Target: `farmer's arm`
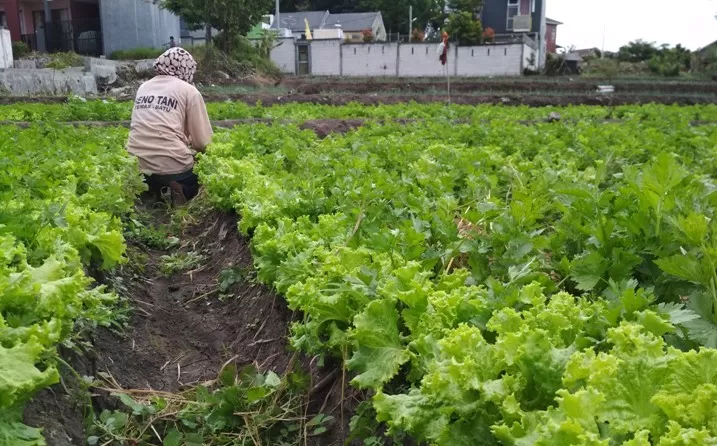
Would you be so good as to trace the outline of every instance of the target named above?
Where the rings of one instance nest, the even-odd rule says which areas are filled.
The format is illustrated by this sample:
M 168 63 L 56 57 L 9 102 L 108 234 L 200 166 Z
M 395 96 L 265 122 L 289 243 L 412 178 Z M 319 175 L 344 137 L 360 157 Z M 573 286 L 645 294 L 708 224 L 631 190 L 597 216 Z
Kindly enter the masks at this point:
M 191 97 L 187 107 L 186 125 L 188 137 L 193 149 L 198 152 L 203 152 L 210 143 L 211 143 L 213 132 L 209 119 L 205 103 L 200 93 L 197 90 Z

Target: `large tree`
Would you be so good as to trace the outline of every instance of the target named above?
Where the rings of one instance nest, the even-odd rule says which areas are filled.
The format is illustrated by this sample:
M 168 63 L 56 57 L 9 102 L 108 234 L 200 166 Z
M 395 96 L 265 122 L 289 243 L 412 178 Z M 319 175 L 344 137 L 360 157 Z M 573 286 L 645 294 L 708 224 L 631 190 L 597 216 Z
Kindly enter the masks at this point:
M 212 38 L 211 33 L 212 28 L 219 30 L 223 33 L 222 46 L 224 51 L 229 52 L 236 36 L 244 35 L 255 25 L 261 21 L 262 16 L 270 10 L 273 0 L 161 0 L 162 7 L 182 17 L 189 27 L 196 29 L 205 27 L 207 35 L 207 43 L 211 42 Z
M 649 42 L 640 39 L 633 41 L 619 48 L 618 56 L 617 56 L 620 61 L 629 62 L 639 62 L 648 61 L 660 53 L 661 49 L 657 46 L 655 42 Z

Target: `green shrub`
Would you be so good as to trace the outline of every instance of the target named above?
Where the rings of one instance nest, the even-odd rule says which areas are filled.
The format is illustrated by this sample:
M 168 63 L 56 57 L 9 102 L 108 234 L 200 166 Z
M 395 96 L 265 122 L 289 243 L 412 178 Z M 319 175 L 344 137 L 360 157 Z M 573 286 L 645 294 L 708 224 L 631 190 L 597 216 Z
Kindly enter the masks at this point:
M 116 51 L 110 54 L 110 59 L 117 60 L 133 60 L 154 59 L 158 57 L 167 50 L 163 49 L 157 48 L 136 48 L 134 49 L 126 50 L 122 50 Z
M 556 76 L 572 74 L 564 56 L 557 54 L 552 54 L 548 53 L 546 59 L 545 66 L 543 70 L 544 74 L 548 76 Z
M 673 52 L 664 52 L 651 58 L 648 64 L 650 71 L 661 76 L 668 77 L 674 77 L 679 76 L 683 63 L 681 56 Z
M 629 44 L 620 47 L 617 57 L 621 62 L 637 62 L 648 61 L 660 52 L 660 50 L 654 42 L 649 42 L 638 39 L 639 40 L 629 42 Z
M 603 79 L 612 80 L 620 75 L 621 65 L 617 60 L 611 59 L 595 59 L 588 62 L 587 67 L 584 74 Z
M 50 61 L 46 65 L 47 68 L 59 69 L 63 69 L 71 67 L 82 66 L 83 64 L 83 57 L 73 52 L 60 52 L 58 53 L 54 53 L 49 55 Z
M 455 40 L 464 45 L 477 45 L 482 43 L 483 39 L 483 29 L 480 20 L 476 19 L 472 12 L 458 12 L 450 14 L 448 18 L 448 23 L 446 29 L 451 39 Z
M 13 41 L 12 44 L 12 50 L 14 59 L 16 60 L 20 59 L 30 53 L 30 49 L 28 45 L 21 41 Z
M 275 41 L 271 33 L 265 33 L 263 38 L 254 42 L 242 36 L 233 38 L 230 44 L 224 40 L 224 34 L 220 33 L 214 40 L 212 45 L 197 48 L 191 52 L 199 65 L 197 79 L 201 81 L 213 80 L 219 70 L 234 78 L 246 76 L 252 74 L 259 74 L 274 77 L 281 77 L 280 71 L 270 59 L 270 53 Z M 218 48 L 229 48 L 228 54 Z

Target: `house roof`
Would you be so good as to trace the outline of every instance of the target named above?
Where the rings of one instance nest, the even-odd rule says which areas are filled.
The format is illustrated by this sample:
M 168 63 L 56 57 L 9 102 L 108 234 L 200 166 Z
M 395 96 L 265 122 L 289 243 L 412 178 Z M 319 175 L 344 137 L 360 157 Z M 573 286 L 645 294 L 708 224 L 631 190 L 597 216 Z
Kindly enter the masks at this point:
M 310 29 L 319 29 L 323 27 L 327 17 L 328 17 L 329 13 L 328 11 L 308 11 L 304 12 L 280 13 L 281 28 L 286 28 L 292 31 L 304 31 L 306 26 L 305 21 L 308 21 Z M 273 28 L 277 28 L 277 22 L 275 21 L 271 27 Z
M 588 55 L 594 53 L 595 53 L 600 50 L 599 49 L 594 47 L 592 48 L 577 49 L 573 52 L 583 55 Z
M 711 47 L 717 46 L 717 41 L 715 41 L 711 43 L 707 45 L 706 45 L 698 50 L 699 52 L 704 53 L 711 50 L 713 48 Z
M 546 24 L 549 25 L 562 25 L 563 23 L 556 20 L 550 19 L 551 18 L 546 18 Z
M 330 14 L 323 28 L 333 28 L 340 24 L 343 31 L 359 31 L 372 28 L 376 20 L 382 14 L 379 12 L 365 12 L 361 13 L 352 13 Z

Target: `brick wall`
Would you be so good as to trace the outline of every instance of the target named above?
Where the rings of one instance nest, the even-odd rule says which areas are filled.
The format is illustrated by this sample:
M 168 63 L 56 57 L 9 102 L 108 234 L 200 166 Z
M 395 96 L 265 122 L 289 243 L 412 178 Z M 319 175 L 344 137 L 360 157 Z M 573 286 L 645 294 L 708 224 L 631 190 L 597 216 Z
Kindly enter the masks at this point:
M 351 44 L 341 45 L 342 71 L 341 75 L 348 76 L 397 76 L 397 60 L 398 44 L 394 43 L 375 43 L 373 44 Z
M 310 47 L 311 71 L 313 75 L 324 76 L 335 76 L 341 72 L 341 40 L 337 39 L 333 40 L 317 40 L 312 42 Z
M 277 43 L 281 43 L 281 44 L 272 49 L 270 57 L 272 61 L 279 68 L 282 73 L 296 74 L 296 50 L 294 38 L 279 39 Z

